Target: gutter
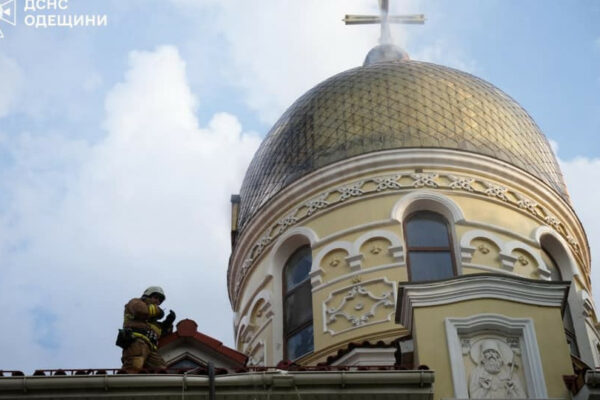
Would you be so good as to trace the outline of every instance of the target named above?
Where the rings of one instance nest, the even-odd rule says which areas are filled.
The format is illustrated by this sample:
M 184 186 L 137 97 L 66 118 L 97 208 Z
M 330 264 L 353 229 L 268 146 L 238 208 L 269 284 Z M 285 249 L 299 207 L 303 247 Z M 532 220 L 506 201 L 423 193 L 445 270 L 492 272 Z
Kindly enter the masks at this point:
M 434 372 L 425 370 L 407 371 L 282 371 L 220 375 L 213 378 L 216 394 L 232 390 L 240 395 L 240 389 L 283 390 L 289 389 L 296 390 L 308 389 L 312 392 L 323 390 L 323 395 L 331 390 L 363 389 L 372 389 L 374 385 L 380 386 L 379 390 L 388 389 L 390 393 L 406 392 L 409 386 L 418 393 L 433 395 Z M 204 392 L 208 390 L 212 381 L 208 376 L 172 375 L 151 375 L 107 375 L 85 376 L 38 376 L 0 377 L 0 398 L 14 398 L 17 393 L 24 397 L 46 395 L 50 398 L 52 392 L 60 391 L 61 394 L 85 393 L 87 397 L 96 393 L 103 397 L 110 393 L 120 392 L 124 395 L 134 392 L 147 392 L 158 389 L 180 394 L 184 391 L 200 390 Z

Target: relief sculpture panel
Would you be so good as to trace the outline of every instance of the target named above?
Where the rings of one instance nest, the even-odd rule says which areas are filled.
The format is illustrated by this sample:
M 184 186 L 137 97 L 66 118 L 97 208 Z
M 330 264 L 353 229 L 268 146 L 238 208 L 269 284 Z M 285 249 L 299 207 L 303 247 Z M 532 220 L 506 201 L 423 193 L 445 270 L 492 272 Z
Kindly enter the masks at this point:
M 520 358 L 517 345 L 514 349 L 507 343 L 507 339 L 493 338 L 487 337 L 477 340 L 463 340 L 463 347 L 466 351 L 465 359 L 467 370 L 470 370 L 468 377 L 468 385 L 469 397 L 475 399 L 528 399 L 525 388 L 523 372 L 521 368 Z M 518 343 L 518 337 L 512 343 Z
M 365 282 L 360 282 L 332 292 L 322 305 L 323 313 L 324 331 L 334 335 L 364 326 L 391 321 L 395 308 L 395 283 L 384 278 Z

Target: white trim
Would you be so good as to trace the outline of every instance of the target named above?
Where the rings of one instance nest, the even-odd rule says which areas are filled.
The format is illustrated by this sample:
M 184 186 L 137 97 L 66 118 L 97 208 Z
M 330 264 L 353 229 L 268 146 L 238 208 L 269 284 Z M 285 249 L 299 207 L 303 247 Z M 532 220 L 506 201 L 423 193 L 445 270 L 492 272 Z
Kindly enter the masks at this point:
M 463 268 L 470 268 L 492 273 L 501 274 L 514 277 L 522 277 L 522 276 L 511 271 L 508 271 L 499 267 L 493 267 L 485 265 L 470 263 L 463 263 Z
M 241 317 L 247 314 L 249 308 L 254 298 L 267 289 L 264 289 L 271 280 L 273 275 L 267 274 L 265 277 L 257 287 L 252 295 L 246 303 L 241 309 L 241 311 L 235 312 L 234 319 L 234 331 L 239 324 L 239 322 Z
M 337 283 L 363 274 L 394 268 L 401 268 L 406 267 L 406 263 L 395 263 L 393 264 L 386 264 L 375 267 L 360 270 L 338 277 L 327 282 L 321 284 L 317 286 L 313 286 L 312 291 L 314 293 Z
M 400 323 L 412 332 L 412 312 L 414 308 L 455 303 L 462 301 L 481 299 L 496 299 L 528 304 L 552 307 L 561 307 L 569 284 L 565 283 L 549 282 L 526 279 L 516 279 L 508 276 L 492 275 L 466 275 L 448 280 L 404 285 L 400 309 Z
M 572 280 L 574 277 L 579 275 L 577 264 L 568 244 L 561 235 L 547 226 L 540 226 L 533 232 L 533 236 L 540 249 L 546 249 L 552 256 L 557 263 L 556 267 L 559 269 L 564 280 Z M 545 245 L 541 242 L 546 242 Z
M 394 259 L 400 262 L 403 262 L 404 258 L 403 244 L 399 237 L 394 233 L 387 230 L 378 229 L 372 230 L 365 233 L 355 240 L 353 244 L 353 254 L 361 254 L 360 248 L 364 245 L 363 244 L 372 239 L 378 238 L 382 238 L 387 240 L 390 242 L 389 253 Z
M 463 211 L 456 203 L 445 196 L 439 193 L 424 189 L 419 189 L 411 192 L 402 197 L 392 208 L 391 218 L 403 223 L 404 219 L 411 213 L 423 210 L 433 211 L 443 215 L 452 224 L 461 223 L 465 220 Z
M 333 366 L 390 366 L 395 364 L 395 353 L 396 349 L 394 347 L 372 348 L 362 348 L 355 348 L 331 364 Z
M 454 262 L 456 269 L 456 275 L 462 275 L 462 261 L 460 257 L 461 251 L 456 232 L 455 225 L 461 223 L 465 222 L 464 214 L 461 208 L 451 199 L 439 193 L 424 189 L 420 189 L 411 192 L 404 196 L 392 207 L 391 218 L 396 220 L 403 224 L 405 219 L 412 213 L 419 211 L 432 211 L 440 214 L 445 217 L 448 223 L 448 233 L 450 236 L 452 245 Z
M 273 277 L 272 294 L 272 308 L 273 312 L 272 327 L 272 338 L 273 342 L 271 345 L 273 360 L 282 360 L 284 344 L 283 301 L 282 296 L 283 290 L 282 277 L 282 271 L 288 258 L 300 247 L 308 244 L 312 249 L 318 240 L 318 236 L 312 229 L 300 226 L 292 228 L 286 232 L 276 241 L 274 246 L 269 252 L 267 262 L 267 273 Z M 312 265 L 311 270 L 315 267 Z
M 513 240 L 504 244 L 502 251 L 504 253 L 508 256 L 515 250 L 521 250 L 525 252 L 534 259 L 538 266 L 537 271 L 542 279 L 550 280 L 551 273 L 542 259 L 540 253 L 540 249 L 536 249 L 522 242 Z
M 521 358 L 526 382 L 528 398 L 547 398 L 546 386 L 533 320 L 529 318 L 512 318 L 498 314 L 479 314 L 464 318 L 446 318 L 445 323 L 455 397 L 464 399 L 469 398 L 467 379 L 465 373 L 460 339 L 460 335 L 471 335 L 481 332 L 491 331 L 506 335 L 518 336 L 521 340 Z
M 311 278 L 311 285 L 314 287 L 322 284 L 323 280 L 323 275 L 324 271 L 320 266 L 323 259 L 326 256 L 331 252 L 335 250 L 343 250 L 347 252 L 346 262 L 349 257 L 353 255 L 353 246 L 350 242 L 344 241 L 337 241 L 327 245 L 322 249 L 319 252 L 313 261 L 311 268 L 311 270 L 309 274 Z M 350 267 L 351 271 L 352 269 L 351 265 Z
M 460 250 L 461 260 L 465 266 L 472 261 L 472 258 L 476 250 L 476 247 L 471 246 L 471 242 L 476 239 L 484 239 L 489 241 L 495 244 L 498 248 L 500 253 L 502 250 L 502 245 L 503 241 L 496 235 L 488 231 L 480 229 L 473 229 L 466 232 L 461 236 L 460 241 Z
M 513 251 L 518 249 L 524 251 L 534 259 L 538 266 L 537 271 L 541 278 L 546 280 L 550 280 L 550 272 L 540 255 L 540 249 L 536 249 L 529 245 L 519 240 L 512 240 L 506 242 L 496 235 L 481 229 L 474 229 L 466 232 L 462 235 L 460 243 L 461 251 L 461 258 L 465 266 L 472 265 L 471 260 L 477 248 L 471 246 L 471 242 L 476 239 L 481 239 L 491 241 L 499 250 L 499 258 L 501 262 L 501 268 L 506 271 L 513 272 L 514 266 L 518 259 L 512 255 Z M 515 236 L 513 233 L 509 236 Z
M 580 358 L 586 363 L 591 366 L 595 366 L 595 362 L 593 344 L 593 338 L 590 337 L 588 329 L 587 329 L 591 303 L 589 301 L 589 296 L 585 290 L 577 290 L 576 285 L 572 283 L 567 305 L 570 310 L 573 323 L 573 326 Z M 594 333 L 598 331 L 593 328 Z
M 390 246 L 388 249 L 389 254 L 402 265 L 404 264 L 404 254 L 402 242 L 396 234 L 387 230 L 376 229 L 364 233 L 352 243 L 347 241 L 337 241 L 330 243 L 320 250 L 314 260 L 310 273 L 313 290 L 323 288 L 334 282 L 368 271 L 373 271 L 383 269 L 382 267 L 398 265 L 396 264 L 388 264 L 367 269 L 368 270 L 361 270 L 364 256 L 360 251 L 361 246 L 369 240 L 377 238 L 381 238 L 390 241 Z M 343 250 L 347 253 L 345 260 L 348 264 L 350 272 L 342 276 L 328 282 L 323 283 L 323 270 L 321 267 L 322 259 L 331 252 L 338 249 Z
M 325 236 L 319 240 L 315 242 L 315 247 L 319 247 L 337 239 L 337 238 L 346 236 L 362 231 L 367 231 L 371 229 L 383 227 L 396 226 L 398 222 L 395 220 L 387 219 L 385 220 L 380 220 L 367 223 L 363 224 L 356 225 L 346 229 L 337 231 L 327 236 Z
M 260 340 L 253 344 L 253 346 L 250 346 L 247 353 L 248 357 L 248 363 L 249 363 L 251 359 L 253 360 L 252 354 L 256 352 L 262 347 L 262 354 L 263 360 L 262 364 L 258 363 L 254 364 L 249 364 L 251 366 L 262 366 L 267 365 L 267 349 L 264 340 Z

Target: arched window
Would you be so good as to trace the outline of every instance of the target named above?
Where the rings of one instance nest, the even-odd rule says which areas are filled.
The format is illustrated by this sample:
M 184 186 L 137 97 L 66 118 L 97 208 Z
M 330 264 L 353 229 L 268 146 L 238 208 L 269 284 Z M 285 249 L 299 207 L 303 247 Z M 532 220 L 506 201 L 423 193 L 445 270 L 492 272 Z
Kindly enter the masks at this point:
M 456 272 L 454 262 L 451 237 L 449 233 L 448 224 L 445 218 L 439 214 L 428 211 L 419 211 L 409 216 L 404 222 L 404 231 L 407 247 L 407 260 L 409 277 L 409 281 L 424 281 L 446 279 L 454 276 Z
M 284 321 L 285 359 L 294 360 L 313 351 L 314 347 L 313 338 L 313 325 L 312 302 L 311 283 L 309 278 L 312 262 L 312 255 L 310 246 L 304 246 L 293 253 L 285 264 L 283 276 L 283 285 L 284 291 L 283 295 Z

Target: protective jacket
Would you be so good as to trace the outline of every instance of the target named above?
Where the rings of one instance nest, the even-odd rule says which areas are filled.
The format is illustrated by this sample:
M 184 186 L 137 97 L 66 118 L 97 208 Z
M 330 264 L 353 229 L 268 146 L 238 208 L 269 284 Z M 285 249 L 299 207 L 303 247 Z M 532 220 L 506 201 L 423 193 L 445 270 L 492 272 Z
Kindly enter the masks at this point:
M 158 305 L 150 304 L 139 298 L 134 298 L 125 305 L 123 328 L 133 330 L 133 336 L 141 338 L 149 344 L 154 351 L 157 347 L 158 341 L 162 333 L 162 325 L 158 320 L 164 316 L 164 311 Z

